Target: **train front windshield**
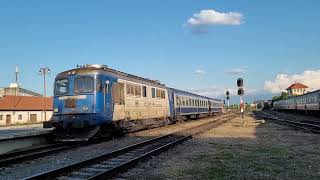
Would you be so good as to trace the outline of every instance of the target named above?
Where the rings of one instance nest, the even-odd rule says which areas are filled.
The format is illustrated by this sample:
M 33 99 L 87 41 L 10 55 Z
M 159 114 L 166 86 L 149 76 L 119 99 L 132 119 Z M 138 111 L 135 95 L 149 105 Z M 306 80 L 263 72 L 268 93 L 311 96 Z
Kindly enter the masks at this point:
M 60 80 L 56 80 L 55 87 L 55 94 L 60 95 L 67 94 L 69 91 L 69 80 L 67 79 L 58 79 Z
M 75 93 L 90 93 L 94 91 L 94 81 L 93 77 L 79 77 L 75 79 L 74 90 Z

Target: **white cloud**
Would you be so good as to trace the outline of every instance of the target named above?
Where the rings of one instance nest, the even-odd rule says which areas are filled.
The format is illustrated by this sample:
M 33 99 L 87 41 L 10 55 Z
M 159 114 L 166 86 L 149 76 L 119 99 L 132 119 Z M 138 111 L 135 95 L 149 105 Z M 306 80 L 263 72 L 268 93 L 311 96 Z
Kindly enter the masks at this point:
M 314 70 L 316 71 L 309 70 L 307 70 L 300 74 L 293 74 L 291 75 L 282 73 L 277 75 L 275 79 L 276 80 L 270 81 L 271 80 L 265 81 L 265 83 L 264 88 L 270 92 L 274 93 L 278 93 L 281 91 L 283 91 L 292 84 L 295 83 L 301 83 L 306 85 L 309 86 L 309 90 L 312 91 L 319 89 L 320 89 L 320 70 Z
M 200 69 L 197 70 L 196 71 L 195 69 L 194 74 L 199 75 L 204 75 L 208 73 L 204 70 Z
M 236 68 L 226 71 L 227 74 L 236 76 L 237 75 L 245 75 L 247 71 L 248 67 L 249 66 L 243 66 L 239 68 Z
M 187 20 L 187 25 L 193 27 L 213 26 L 216 25 L 239 25 L 243 23 L 243 16 L 241 13 L 235 12 L 218 12 L 214 10 L 201 10 L 199 13 L 193 14 L 193 16 Z

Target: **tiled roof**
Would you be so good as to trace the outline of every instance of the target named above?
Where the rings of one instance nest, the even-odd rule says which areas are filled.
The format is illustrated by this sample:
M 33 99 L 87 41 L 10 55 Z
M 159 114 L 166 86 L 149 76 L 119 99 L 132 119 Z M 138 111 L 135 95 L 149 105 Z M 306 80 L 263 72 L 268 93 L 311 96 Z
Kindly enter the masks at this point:
M 309 87 L 300 83 L 294 83 L 296 84 L 292 84 L 291 86 L 286 89 L 287 90 L 292 89 L 296 89 L 307 88 Z
M 36 111 L 43 110 L 45 106 L 46 110 L 52 110 L 53 108 L 53 98 L 51 97 L 44 98 L 42 97 L 22 96 L 13 96 L 10 95 L 6 96 L 0 97 L 0 110 L 15 110 L 28 111 L 26 110 L 32 111 Z

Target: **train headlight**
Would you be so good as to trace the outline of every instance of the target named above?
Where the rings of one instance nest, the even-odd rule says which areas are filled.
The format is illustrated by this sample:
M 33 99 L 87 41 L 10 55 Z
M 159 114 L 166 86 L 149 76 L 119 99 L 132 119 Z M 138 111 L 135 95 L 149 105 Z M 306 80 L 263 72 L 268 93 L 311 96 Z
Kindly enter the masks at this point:
M 55 113 L 59 112 L 59 110 L 56 106 L 53 110 Z
M 88 106 L 83 106 L 82 108 L 84 112 L 85 110 L 85 112 L 89 110 L 89 107 Z

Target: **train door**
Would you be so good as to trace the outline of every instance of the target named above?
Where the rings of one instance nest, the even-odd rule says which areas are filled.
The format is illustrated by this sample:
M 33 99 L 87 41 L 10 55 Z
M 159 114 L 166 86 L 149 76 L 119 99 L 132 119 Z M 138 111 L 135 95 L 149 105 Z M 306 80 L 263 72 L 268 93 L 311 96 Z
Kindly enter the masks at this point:
M 175 116 L 178 117 L 180 116 L 181 112 L 181 101 L 179 96 L 176 96 L 175 101 L 174 102 L 176 107 L 175 110 Z
M 103 113 L 105 118 L 110 121 L 111 119 L 112 121 L 112 111 L 111 94 L 110 79 L 99 76 L 98 75 L 96 82 L 96 89 L 95 108 L 95 112 L 99 113 Z
M 96 90 L 95 107 L 95 112 L 97 113 L 101 113 L 105 114 L 107 112 L 107 108 L 106 103 L 107 103 L 106 92 L 107 94 L 105 87 L 105 80 L 100 76 L 98 76 L 96 80 Z
M 121 120 L 125 119 L 125 98 L 124 87 L 124 83 L 118 82 L 114 82 L 112 85 L 112 94 L 113 112 L 113 120 Z
M 6 125 L 11 125 L 11 115 L 6 115 Z

